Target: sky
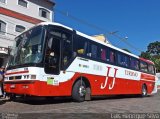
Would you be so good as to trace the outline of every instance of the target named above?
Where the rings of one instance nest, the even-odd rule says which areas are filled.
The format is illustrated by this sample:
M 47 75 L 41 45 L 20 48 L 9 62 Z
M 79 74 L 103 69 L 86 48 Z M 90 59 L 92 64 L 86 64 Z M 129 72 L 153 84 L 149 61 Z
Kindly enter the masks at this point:
M 56 5 L 54 9 L 55 9 L 55 13 L 54 18 L 55 22 L 58 22 L 63 24 L 72 28 L 88 35 L 91 35 L 106 34 L 107 37 L 111 44 L 122 49 L 127 49 L 136 55 L 140 55 L 141 51 L 146 51 L 148 46 L 150 42 L 160 41 L 160 0 L 55 0 Z M 117 35 L 122 38 L 121 40 L 118 38 L 110 34 L 108 34 L 112 32 L 116 32 L 116 36 Z M 70 16 L 74 16 L 74 17 L 79 20 L 85 21 L 85 23 L 80 22 L 70 17 Z M 122 39 L 132 45 L 132 46 L 127 45 L 126 43 L 122 41 Z M 100 30 L 94 27 L 93 26 L 99 27 L 104 30 Z M 92 26 L 87 25 L 86 23 L 92 24 Z M 59 11 L 63 11 L 64 14 L 63 14 Z

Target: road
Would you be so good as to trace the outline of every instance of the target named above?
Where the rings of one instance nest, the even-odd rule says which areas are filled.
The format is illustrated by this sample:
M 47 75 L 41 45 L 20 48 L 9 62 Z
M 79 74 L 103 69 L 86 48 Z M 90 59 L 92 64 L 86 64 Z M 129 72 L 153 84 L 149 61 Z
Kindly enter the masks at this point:
M 120 96 L 95 98 L 91 101 L 87 101 L 79 103 L 75 102 L 74 102 L 69 98 L 44 99 L 18 99 L 14 101 L 9 101 L 4 99 L 0 99 L 0 112 L 3 113 L 29 113 L 45 114 L 48 113 L 56 114 L 65 113 L 74 113 L 78 114 L 83 113 L 93 113 L 97 114 L 102 113 L 160 113 L 160 89 L 156 95 L 143 98 L 135 96 Z

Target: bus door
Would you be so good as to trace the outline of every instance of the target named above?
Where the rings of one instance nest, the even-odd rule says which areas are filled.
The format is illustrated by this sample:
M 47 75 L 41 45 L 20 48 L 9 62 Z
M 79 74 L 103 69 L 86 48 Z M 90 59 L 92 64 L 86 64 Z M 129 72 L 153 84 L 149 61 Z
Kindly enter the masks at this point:
M 72 36 L 72 31 L 59 27 L 54 26 L 50 26 L 47 37 L 48 37 L 47 43 L 45 63 L 45 72 L 49 74 L 54 74 L 58 75 L 60 73 L 60 69 L 65 70 L 69 65 L 73 59 L 73 52 L 72 54 L 73 49 L 72 47 L 73 43 L 72 39 L 73 35 Z
M 46 46 L 45 59 L 45 72 L 48 74 L 53 74 L 57 75 L 60 73 L 60 69 L 61 63 L 60 65 L 61 53 L 61 45 L 62 41 L 61 37 L 56 37 L 58 36 L 54 35 L 54 31 L 52 34 L 52 32 L 48 34 L 47 42 Z

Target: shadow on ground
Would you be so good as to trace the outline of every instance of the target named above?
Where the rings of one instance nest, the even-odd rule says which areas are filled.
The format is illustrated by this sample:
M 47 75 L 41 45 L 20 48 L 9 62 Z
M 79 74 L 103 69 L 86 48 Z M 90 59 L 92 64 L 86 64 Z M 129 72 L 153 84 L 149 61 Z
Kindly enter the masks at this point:
M 74 102 L 71 97 L 18 97 L 15 99 L 10 101 L 12 101 L 22 103 L 24 103 L 32 105 L 41 105 L 54 104 L 65 103 L 69 103 Z M 91 101 L 95 101 L 108 100 L 117 100 L 131 98 L 143 98 L 138 95 L 117 95 L 115 96 L 99 96 L 93 97 Z M 150 97 L 152 96 L 147 96 Z M 146 96 L 145 98 L 147 98 Z

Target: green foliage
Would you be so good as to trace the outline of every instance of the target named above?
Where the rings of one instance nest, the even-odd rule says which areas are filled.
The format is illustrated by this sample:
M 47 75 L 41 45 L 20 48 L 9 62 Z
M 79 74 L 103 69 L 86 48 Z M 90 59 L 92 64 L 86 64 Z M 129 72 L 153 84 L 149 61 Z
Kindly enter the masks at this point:
M 160 42 L 159 41 L 155 41 L 157 42 L 150 43 L 147 48 L 147 52 L 151 54 L 152 55 L 160 55 Z
M 157 42 L 150 43 L 147 48 L 147 51 L 145 52 L 141 52 L 140 58 L 141 57 L 142 57 L 146 59 L 148 59 L 154 62 L 156 67 L 157 71 L 160 72 L 160 42 L 159 41 L 155 41 Z

